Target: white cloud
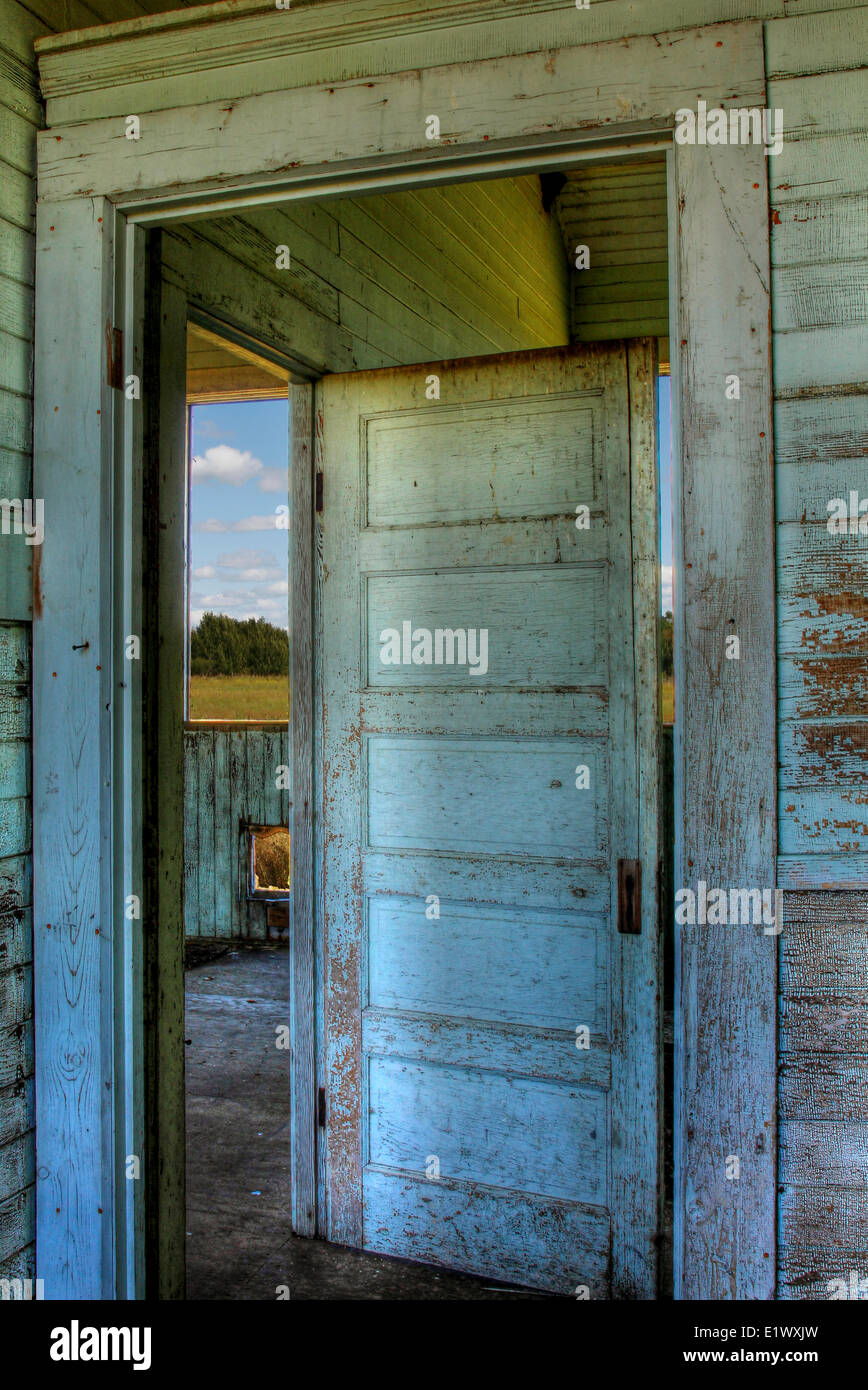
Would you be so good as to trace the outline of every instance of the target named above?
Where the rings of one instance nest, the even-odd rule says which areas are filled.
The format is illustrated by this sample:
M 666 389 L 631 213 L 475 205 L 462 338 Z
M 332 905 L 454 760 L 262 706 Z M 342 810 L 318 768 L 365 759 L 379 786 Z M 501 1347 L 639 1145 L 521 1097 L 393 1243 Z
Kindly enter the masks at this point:
M 258 602 L 258 594 L 251 590 L 232 593 L 194 594 L 193 599 L 196 606 L 201 606 L 204 610 L 218 611 Z
M 215 534 L 227 532 L 230 528 L 223 522 L 215 518 L 209 518 L 207 521 L 195 524 L 194 528 L 194 532 Z
M 193 578 L 199 580 L 216 578 L 216 569 L 212 566 L 204 566 L 193 569 Z
M 267 514 L 265 515 L 253 515 L 236 521 L 230 529 L 234 532 L 249 532 L 268 531 L 277 529 L 278 514 Z
M 277 567 L 253 568 L 240 571 L 236 573 L 224 572 L 221 577 L 227 582 L 236 582 L 261 583 L 274 579 L 279 579 L 284 571 Z M 275 591 L 273 584 L 270 591 Z
M 195 432 L 197 436 L 213 439 L 233 439 L 237 437 L 234 431 L 229 431 L 221 428 L 213 419 L 202 420 L 196 419 Z
M 266 468 L 258 477 L 258 487 L 263 492 L 279 492 L 286 493 L 288 485 L 288 474 L 287 469 L 273 468 Z
M 662 612 L 672 611 L 673 603 L 673 566 L 661 566 Z
M 275 569 L 274 557 L 270 551 L 248 548 L 222 553 L 217 558 L 217 564 L 224 568 L 237 569 L 258 568 Z
M 192 462 L 192 479 L 194 483 L 211 482 L 226 484 L 238 487 L 261 477 L 268 478 L 278 470 L 266 470 L 264 464 L 248 450 L 242 451 L 230 445 L 220 444 L 206 450 L 205 455 L 195 455 Z M 269 485 L 268 490 L 276 490 Z

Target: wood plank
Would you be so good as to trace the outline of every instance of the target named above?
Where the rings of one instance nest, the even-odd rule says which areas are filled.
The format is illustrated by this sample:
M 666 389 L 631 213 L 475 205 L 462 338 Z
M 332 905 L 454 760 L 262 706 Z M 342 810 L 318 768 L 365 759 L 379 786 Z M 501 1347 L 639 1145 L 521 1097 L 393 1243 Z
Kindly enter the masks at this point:
M 778 205 L 775 195 L 771 236 L 772 267 L 826 265 L 840 261 L 847 261 L 868 257 L 868 194 L 861 193 L 842 197 L 801 197 Z
M 4 162 L 30 177 L 35 177 L 36 165 L 36 125 L 27 119 L 18 111 L 5 104 L 6 86 L 5 82 L 0 82 L 0 147 L 3 151 Z M 21 5 L 16 5 L 15 11 L 21 14 Z
M 13 856 L 0 860 L 0 915 L 11 914 L 15 916 L 32 904 L 32 861 L 30 856 Z
M 7 1088 L 18 1085 L 26 1079 L 34 1075 L 34 1031 L 32 1027 L 13 1026 L 10 1030 L 0 1026 L 0 1094 Z
M 829 508 L 832 499 L 841 498 L 849 505 L 850 491 L 855 488 L 863 498 L 868 494 L 868 461 L 864 458 L 833 458 L 823 463 L 810 463 L 792 466 L 780 464 L 776 469 L 776 516 L 778 523 L 798 523 L 811 528 L 808 534 L 815 537 L 814 545 L 826 545 L 827 527 L 831 514 Z
M 113 1009 L 111 930 L 113 894 L 104 836 L 112 776 L 107 709 L 114 696 L 111 625 L 100 595 L 111 590 L 110 508 L 100 483 L 111 460 L 113 404 L 104 371 L 105 323 L 112 311 L 110 209 L 96 197 L 58 208 L 38 224 L 38 270 L 43 309 L 37 312 L 36 362 L 37 428 L 34 487 L 45 500 L 47 516 L 64 517 L 64 526 L 50 528 L 42 554 L 42 584 L 52 599 L 34 626 L 34 812 L 37 828 L 34 845 L 35 987 L 39 1105 L 45 1119 L 38 1130 L 40 1274 L 58 1297 L 113 1297 L 115 1272 L 105 1236 L 113 1222 L 112 1135 L 103 1099 L 103 1081 L 112 1068 L 112 1039 L 102 1025 Z M 80 350 L 55 356 L 61 311 Z M 76 788 L 73 798 L 51 794 L 57 785 Z
M 32 338 L 0 329 L 0 388 L 13 392 L 26 398 L 32 396 L 33 382 L 33 361 Z M 11 294 L 3 294 L 4 288 L 10 286 L 11 282 L 0 279 L 0 300 L 6 299 L 21 307 L 24 296 L 18 292 L 22 287 L 16 286 Z M 26 316 L 26 311 L 21 314 L 11 313 L 10 318 L 13 322 Z
M 783 208 L 788 202 L 821 197 L 845 196 L 863 194 L 868 186 L 868 135 L 857 128 L 840 133 L 822 134 L 800 138 L 785 138 L 782 153 L 769 157 L 769 180 L 773 201 L 777 209 Z
M 246 896 L 249 873 L 247 854 L 247 837 L 242 828 L 248 822 L 247 795 L 247 751 L 246 736 L 243 731 L 235 729 L 230 736 L 229 758 L 230 815 L 231 837 L 231 870 L 227 884 L 231 907 L 231 924 L 230 937 L 246 937 L 248 933 L 248 916 Z
M 782 789 L 832 786 L 854 784 L 865 778 L 868 759 L 868 719 L 814 722 L 782 723 L 779 732 L 779 785 Z
M 807 855 L 778 855 L 778 887 L 800 891 L 812 889 L 836 890 L 863 889 L 868 876 L 868 855 L 836 855 L 809 854 Z
M 777 269 L 775 276 L 775 290 L 773 308 L 773 327 L 776 333 L 793 333 L 859 324 L 868 321 L 868 265 L 857 257 L 858 253 L 854 247 L 849 260 L 827 264 L 804 265 Z
M 855 459 L 864 457 L 868 440 L 868 389 L 842 386 L 837 390 L 825 391 L 819 389 L 810 397 L 775 400 L 775 451 L 777 464 L 798 463 L 823 463 L 837 459 Z
M 35 1244 L 32 1239 L 32 1231 L 30 1242 L 4 1260 L 0 1262 L 0 1278 L 15 1279 L 35 1279 Z
M 868 852 L 868 798 L 864 780 L 847 786 L 826 786 L 805 790 L 784 790 L 779 793 L 779 841 L 781 854 L 803 855 L 809 853 L 832 854 L 858 854 Z
M 811 390 L 825 385 L 834 386 L 844 383 L 863 383 L 865 375 L 865 363 L 868 356 L 868 325 L 858 324 L 774 333 L 775 393 L 789 390 Z
M 823 1024 L 827 1042 L 820 1053 L 806 1050 L 792 1053 L 785 1051 L 781 1064 L 780 1100 L 782 1121 L 840 1122 L 863 1121 L 868 1090 L 868 1056 L 850 1050 L 843 1044 L 863 1042 L 866 998 L 861 1001 L 832 998 L 828 1000 Z M 859 1002 L 860 1029 L 848 1028 L 848 1009 Z M 787 1010 L 788 1026 L 800 1016 L 794 1007 L 803 1001 L 793 1000 Z
M 159 278 L 158 245 L 152 248 L 151 282 L 153 298 L 146 317 L 152 333 L 146 354 L 154 353 L 159 374 L 153 390 L 152 451 L 146 461 L 145 496 L 156 495 L 157 506 L 151 509 L 142 570 L 156 582 L 145 588 L 147 632 L 160 635 L 159 660 L 150 666 L 152 683 L 143 696 L 147 716 L 144 760 L 154 771 L 149 790 L 152 800 L 145 823 L 155 829 L 149 883 L 159 929 L 149 937 L 152 944 L 144 1006 L 152 1028 L 153 1088 L 148 1098 L 149 1143 L 145 1165 L 152 1178 L 147 1195 L 147 1252 L 149 1289 L 161 1299 L 183 1299 L 186 1214 L 185 1194 L 184 983 L 183 849 L 184 788 L 183 784 L 184 662 L 186 627 L 183 538 L 186 524 L 187 413 L 185 391 L 187 300 L 185 292 Z
M 315 1111 L 315 933 L 319 928 L 315 913 L 315 866 L 313 840 L 314 788 L 313 540 L 314 512 L 314 420 L 313 385 L 291 385 L 289 395 L 289 476 L 292 525 L 288 534 L 290 574 L 289 624 L 290 638 L 290 728 L 286 747 L 291 773 L 291 793 L 290 1019 L 292 1054 L 290 1066 L 292 1173 L 292 1229 L 300 1235 L 314 1235 L 317 1230 L 316 1116 Z
M 210 730 L 199 734 L 197 751 L 198 771 L 198 789 L 197 798 L 198 828 L 196 849 L 198 864 L 198 877 L 197 886 L 198 898 L 197 909 L 199 936 L 208 938 L 216 935 L 215 908 L 217 892 L 221 889 L 226 890 L 227 885 L 219 884 L 215 872 L 215 753 L 214 744 L 216 735 Z
M 430 148 L 419 111 L 443 113 L 442 140 L 472 146 L 495 133 L 501 141 L 553 130 L 581 130 L 627 119 L 645 123 L 671 118 L 671 111 L 694 103 L 698 91 L 712 104 L 719 95 L 731 101 L 764 104 L 761 28 L 755 23 L 698 30 L 688 46 L 678 34 L 632 39 L 628 63 L 623 42 L 488 60 L 482 63 L 414 69 L 361 84 L 355 81 L 310 89 L 285 89 L 238 99 L 227 121 L 225 99 L 200 106 L 199 127 L 203 134 L 193 150 L 188 142 L 189 114 L 186 110 L 153 111 L 148 118 L 146 158 L 137 142 L 123 141 L 119 118 L 71 124 L 40 136 L 41 195 L 49 201 L 96 188 L 108 195 L 201 185 L 210 178 L 239 187 L 256 179 L 270 183 L 286 175 L 285 130 L 294 130 L 293 163 L 297 169 L 350 157 L 372 159 Z M 492 101 L 479 105 L 481 84 L 492 94 Z M 388 127 L 382 120 L 383 101 L 391 112 Z
M 605 1211 L 528 1194 L 496 1193 L 479 1184 L 446 1179 L 432 1182 L 404 1172 L 385 1171 L 370 1167 L 366 1174 L 365 1242 L 368 1248 L 436 1265 L 444 1263 L 444 1236 L 467 1252 L 466 1257 L 473 1272 L 500 1280 L 519 1282 L 572 1294 L 582 1285 L 591 1299 L 608 1297 L 609 1222 Z M 496 1235 L 502 1223 L 516 1235 L 509 1255 Z M 404 1225 L 397 1226 L 393 1217 L 396 1209 L 408 1214 Z M 388 1243 L 382 1239 L 388 1229 Z
M 822 73 L 837 73 L 860 65 L 859 60 L 868 48 L 868 18 L 863 7 L 849 8 L 835 6 L 834 18 L 830 19 L 829 13 L 792 15 L 785 18 L 772 20 L 765 25 L 766 69 L 769 80 L 785 77 L 799 77 Z
M 170 15 L 138 25 L 111 26 L 94 51 L 93 39 L 67 38 L 40 43 L 41 74 L 53 99 L 51 119 L 64 118 L 74 100 L 87 118 L 101 109 L 97 94 L 117 89 L 115 113 L 183 103 L 190 85 L 190 74 L 206 98 L 235 97 L 288 84 L 325 83 L 448 62 L 463 63 L 535 49 L 547 51 L 572 43 L 589 44 L 724 22 L 733 19 L 733 0 L 647 0 L 640 10 L 627 0 L 596 4 L 577 18 L 570 8 L 547 0 L 505 5 L 502 0 L 457 5 L 448 0 L 423 5 L 420 0 L 396 0 L 390 5 L 377 0 L 298 7 L 270 25 L 254 0 L 234 0 L 231 7 L 211 6 L 207 34 L 189 28 L 191 18 Z M 780 17 L 787 10 L 783 0 L 753 0 L 748 12 L 759 19 Z M 142 33 L 140 66 L 131 61 L 123 44 Z M 823 10 L 829 0 L 799 0 L 801 14 Z M 248 58 L 256 50 L 264 56 L 259 88 Z M 837 11 L 854 1 L 839 0 Z
M 174 232 L 164 240 L 167 267 L 176 272 L 198 305 L 229 324 L 242 324 L 265 345 L 333 370 L 352 365 L 351 337 L 345 328 L 327 320 L 291 298 L 288 287 L 283 290 L 212 244 L 203 234 L 185 228 Z
M 10 902 L 10 892 L 5 867 L 15 860 L 6 859 L 0 862 L 0 906 L 3 910 L 0 914 L 0 970 L 29 964 L 32 960 L 32 909 L 23 907 L 12 908 L 6 905 Z
M 806 525 L 786 523 L 777 527 L 777 561 L 779 592 L 779 651 L 796 656 L 864 656 L 868 650 L 868 614 L 865 595 L 868 591 L 868 563 L 863 538 L 831 535 L 823 524 Z
M 6 390 L 0 389 L 0 436 L 3 440 L 5 449 L 28 455 L 32 452 L 33 442 L 33 414 L 31 401 L 28 397 L 14 394 Z
M 767 889 L 775 884 L 775 695 L 767 658 L 775 645 L 770 375 L 768 223 L 765 158 L 759 145 L 737 148 L 675 147 L 675 176 L 681 218 L 672 233 L 678 276 L 672 292 L 680 310 L 673 326 L 673 440 L 673 495 L 681 511 L 676 569 L 685 576 L 676 637 L 676 885 L 692 885 L 699 879 Z M 675 1120 L 675 1297 L 771 1298 L 775 1287 L 775 1069 L 776 955 L 773 938 L 743 931 L 730 935 L 725 953 L 707 933 L 684 935 L 676 943 Z M 737 363 L 752 385 L 733 425 L 721 389 L 721 361 Z M 734 1192 L 723 1163 L 709 1164 L 708 1154 L 751 1153 L 752 1160 Z M 724 659 L 724 641 L 727 631 L 751 632 L 750 643 L 738 662 Z M 727 748 L 726 760 L 708 760 L 708 747 Z M 739 232 L 734 239 L 721 232 L 733 220 Z M 703 670 L 701 682 L 687 673 Z M 733 428 L 741 443 L 733 450 Z
M 185 936 L 198 937 L 200 933 L 199 893 L 198 888 L 199 860 L 198 846 L 199 762 L 198 752 L 201 734 L 197 731 L 185 730 L 183 738 L 184 746 L 184 902 Z
M 33 1242 L 35 1233 L 36 1189 L 32 1184 L 22 1191 L 0 1203 L 0 1261 L 5 1261 Z
M 226 730 L 214 730 L 214 867 L 215 883 L 214 906 L 214 935 L 221 938 L 228 938 L 232 935 L 234 879 L 236 861 L 235 846 L 235 828 L 232 823 L 231 807 L 230 762 L 231 732 Z
M 804 1096 L 809 1076 L 815 1089 L 810 1095 L 823 1097 L 822 1114 L 813 1117 L 826 1119 L 859 1118 L 858 1107 L 865 1088 L 859 1083 L 851 1103 L 849 1087 L 853 1084 L 854 1067 L 859 1076 L 868 1047 L 868 1013 L 864 992 L 852 995 L 802 997 L 796 996 L 780 1001 L 782 1057 L 791 1049 L 806 1062 L 804 1068 L 788 1083 L 798 1097 Z M 853 1060 L 851 1066 L 844 1065 L 849 1057 Z
M 575 1048 L 575 1026 L 564 1032 L 531 1027 L 516 1030 L 476 1018 L 431 1017 L 417 1012 L 404 1013 L 365 1006 L 362 1023 L 363 1048 L 373 1054 L 395 1054 L 412 1061 L 425 1062 L 436 1052 L 439 1061 L 446 1065 L 508 1072 L 529 1077 L 546 1076 L 556 1080 L 609 1091 L 612 1071 L 610 1048 L 604 1032 L 592 1033 L 592 1047 L 582 1054 Z M 591 1021 L 591 1015 L 574 1009 L 570 1021 L 578 1015 Z
M 20 1084 L 9 1094 L 4 1094 L 0 1099 L 0 1145 L 4 1145 L 13 1140 L 33 1133 L 34 1121 L 34 1089 L 32 1077 Z M 11 1190 L 0 1190 L 3 1197 L 11 1195 Z
M 0 495 L 10 498 L 24 498 L 32 495 L 32 457 L 28 454 L 0 448 Z M 2 620 L 0 620 L 0 630 L 2 630 Z
M 828 1301 L 835 1287 L 830 1280 L 843 1280 L 845 1289 L 850 1289 L 850 1271 L 857 1271 L 857 1283 L 864 1275 L 864 1251 L 868 1242 L 868 1203 L 864 1190 L 824 1186 L 818 1187 L 785 1187 L 780 1195 L 781 1259 L 779 1298 Z

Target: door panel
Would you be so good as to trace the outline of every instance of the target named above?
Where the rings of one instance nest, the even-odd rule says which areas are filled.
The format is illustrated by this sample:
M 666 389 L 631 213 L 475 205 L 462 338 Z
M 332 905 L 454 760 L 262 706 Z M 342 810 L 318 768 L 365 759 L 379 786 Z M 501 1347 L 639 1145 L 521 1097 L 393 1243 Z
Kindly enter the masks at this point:
M 324 473 L 321 594 L 323 763 L 323 992 L 327 1232 L 332 1239 L 567 1294 L 584 1284 L 592 1297 L 653 1297 L 656 1279 L 658 1096 L 656 861 L 656 521 L 653 347 L 642 341 L 324 378 L 319 386 Z M 616 917 L 618 858 L 643 859 L 642 934 L 619 935 Z M 437 371 L 440 400 L 426 399 L 426 380 Z M 589 528 L 576 525 L 578 506 L 590 508 Z

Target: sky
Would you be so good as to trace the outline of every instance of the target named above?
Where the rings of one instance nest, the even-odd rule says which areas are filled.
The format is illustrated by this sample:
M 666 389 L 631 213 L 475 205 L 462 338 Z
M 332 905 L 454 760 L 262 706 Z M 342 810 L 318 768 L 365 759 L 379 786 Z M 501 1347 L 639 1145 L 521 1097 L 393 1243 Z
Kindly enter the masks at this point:
M 288 529 L 278 527 L 279 507 L 288 505 L 288 400 L 199 404 L 192 408 L 192 468 L 190 509 L 191 623 L 194 627 L 205 610 L 238 618 L 261 617 L 286 630 L 288 623 Z M 659 377 L 658 405 L 662 612 L 672 608 L 672 549 L 670 377 Z
M 208 610 L 238 618 L 261 617 L 286 630 L 288 623 L 288 530 L 278 508 L 288 506 L 288 400 L 202 404 L 192 407 L 190 516 L 191 626 Z

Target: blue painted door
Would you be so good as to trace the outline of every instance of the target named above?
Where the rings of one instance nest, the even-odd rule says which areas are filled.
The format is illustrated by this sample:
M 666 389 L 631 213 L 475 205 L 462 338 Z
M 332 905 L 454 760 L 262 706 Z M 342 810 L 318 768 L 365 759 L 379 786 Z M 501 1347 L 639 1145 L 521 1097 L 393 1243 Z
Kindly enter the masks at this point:
M 322 1170 L 327 1234 L 336 1241 L 581 1297 L 654 1297 L 658 1196 L 658 1058 L 656 875 L 656 520 L 653 351 L 643 341 L 328 377 L 319 385 L 324 483 L 321 590 L 322 808 L 322 1079 L 327 1097 Z M 617 860 L 642 860 L 641 932 L 624 936 L 617 922 Z

